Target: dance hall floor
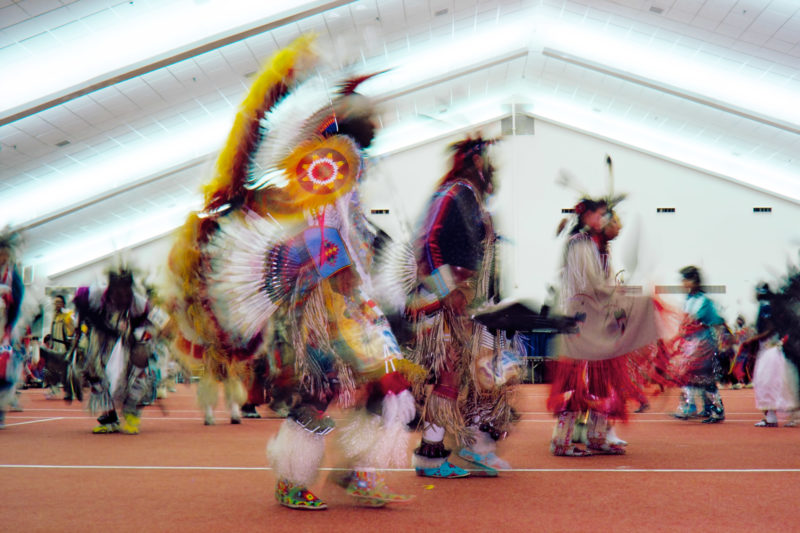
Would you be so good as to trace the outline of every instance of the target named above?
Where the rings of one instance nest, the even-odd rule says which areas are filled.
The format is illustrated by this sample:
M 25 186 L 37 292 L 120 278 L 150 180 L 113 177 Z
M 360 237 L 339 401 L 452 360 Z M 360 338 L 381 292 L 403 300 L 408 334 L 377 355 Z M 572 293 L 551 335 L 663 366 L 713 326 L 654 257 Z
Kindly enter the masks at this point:
M 522 417 L 509 439 L 501 443 L 500 454 L 515 467 L 496 478 L 441 480 L 416 477 L 411 469 L 386 473 L 393 490 L 417 495 L 413 503 L 377 509 L 356 508 L 343 491 L 326 479 L 336 464 L 333 450 L 326 458 L 326 470 L 313 488 L 330 506 L 326 512 L 295 511 L 280 507 L 273 498 L 274 477 L 265 460 L 265 444 L 282 422 L 277 418 L 245 419 L 242 425 L 231 425 L 220 410 L 216 426 L 204 427 L 194 404 L 193 390 L 183 386 L 164 402 L 165 409 L 146 408 L 140 436 L 90 434 L 95 421 L 76 404 L 44 399 L 42 390 L 25 390 L 20 399 L 25 412 L 9 413 L 0 436 L 0 530 L 11 532 L 190 532 L 261 531 L 468 532 L 479 531 L 592 532 L 643 532 L 800 531 L 800 428 L 755 428 L 760 415 L 755 409 L 752 390 L 723 390 L 728 420 L 716 425 L 679 421 L 668 416 L 678 402 L 674 390 L 653 398 L 650 412 L 632 415 L 630 424 L 618 426 L 618 435 L 629 441 L 627 456 L 552 457 L 547 446 L 554 423 L 543 407 L 548 385 L 525 385 L 518 389 L 516 403 Z M 333 446 L 335 431 L 327 438 Z

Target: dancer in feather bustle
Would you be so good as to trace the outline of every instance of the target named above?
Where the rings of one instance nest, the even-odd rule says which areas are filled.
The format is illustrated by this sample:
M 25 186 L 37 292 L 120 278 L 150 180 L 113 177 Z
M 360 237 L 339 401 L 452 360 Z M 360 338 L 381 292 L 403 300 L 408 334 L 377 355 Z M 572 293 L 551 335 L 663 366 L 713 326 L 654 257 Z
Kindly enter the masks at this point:
M 267 359 L 271 398 L 286 407 L 288 417 L 266 451 L 277 480 L 275 495 L 280 504 L 292 508 L 321 511 L 327 505 L 310 490 L 322 460 L 325 436 L 337 425 L 325 412 L 333 401 L 348 409 L 348 421 L 338 432 L 351 472 L 343 481 L 349 495 L 367 507 L 411 500 L 389 491 L 378 469 L 402 464 L 408 437 L 406 425 L 415 414 L 408 380 L 399 371 L 414 368 L 403 359 L 385 317 L 369 297 L 372 234 L 368 231 L 356 188 L 364 169 L 363 149 L 370 145 L 375 130 L 370 102 L 354 91 L 367 77 L 345 80 L 333 90 L 309 68 L 316 58 L 310 38 L 302 37 L 274 57 L 259 75 L 239 111 L 226 147 L 218 158 L 216 179 L 206 188 L 205 211 L 191 215 L 170 256 L 171 268 L 180 289 L 172 309 L 185 341 L 235 374 L 241 363 L 256 353 Z
M 416 243 L 416 262 L 418 282 L 408 300 L 406 312 L 414 325 L 415 334 L 411 359 L 427 369 L 432 387 L 417 391 L 424 405 L 422 442 L 413 455 L 417 475 L 444 478 L 465 477 L 470 473 L 448 461 L 450 450 L 445 449 L 444 438 L 446 433 L 452 434 L 461 448 L 458 455 L 492 475 L 510 465 L 495 454 L 497 440 L 506 433 L 513 417 L 509 397 L 516 367 L 503 358 L 504 332 L 494 334 L 470 318 L 470 312 L 492 300 L 494 288 L 494 250 L 496 238 L 491 217 L 484 205 L 493 191 L 493 169 L 487 149 L 493 143 L 477 136 L 452 144 L 453 160 L 451 168 L 440 182 L 430 204 Z

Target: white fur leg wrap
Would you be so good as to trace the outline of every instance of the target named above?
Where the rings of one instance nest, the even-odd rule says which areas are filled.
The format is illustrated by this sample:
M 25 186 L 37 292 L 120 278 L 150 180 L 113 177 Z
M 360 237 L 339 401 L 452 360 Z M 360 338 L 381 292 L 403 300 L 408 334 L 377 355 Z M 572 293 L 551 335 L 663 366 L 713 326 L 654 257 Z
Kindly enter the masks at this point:
M 481 431 L 475 426 L 470 426 L 468 429 L 473 442 L 469 449 L 481 455 L 486 455 L 496 451 L 496 441 L 494 441 L 488 433 Z
M 360 410 L 355 413 L 350 422 L 341 429 L 340 436 L 340 442 L 344 453 L 353 464 L 354 469 L 400 468 L 406 466 L 410 433 L 401 418 L 393 417 L 389 420 L 370 413 L 364 410 Z
M 205 410 L 210 407 L 212 410 L 217 406 L 218 394 L 217 382 L 211 376 L 204 376 L 199 382 L 197 388 L 197 401 L 201 409 Z
M 240 406 L 244 404 L 247 398 L 247 393 L 240 379 L 236 378 L 230 378 L 224 381 L 224 391 L 227 404 L 227 407 L 230 408 L 234 405 Z
M 310 486 L 316 480 L 324 452 L 324 441 L 322 436 L 308 432 L 292 420 L 287 419 L 282 425 L 276 437 L 269 441 L 267 445 L 267 456 L 277 478 L 287 480 L 295 485 Z

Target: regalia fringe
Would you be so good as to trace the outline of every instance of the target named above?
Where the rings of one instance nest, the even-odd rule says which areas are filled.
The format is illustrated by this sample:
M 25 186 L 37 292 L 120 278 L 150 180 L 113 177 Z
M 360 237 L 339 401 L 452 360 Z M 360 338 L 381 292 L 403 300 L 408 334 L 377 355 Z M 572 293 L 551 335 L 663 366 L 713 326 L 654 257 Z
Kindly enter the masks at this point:
M 425 403 L 422 408 L 421 417 L 422 421 L 432 422 L 444 428 L 445 432 L 454 436 L 459 446 L 469 446 L 471 443 L 471 435 L 463 417 L 460 407 L 461 402 L 460 399 L 455 399 L 445 398 L 434 393 L 427 395 Z
M 325 282 L 320 282 L 307 295 L 302 306 L 302 312 L 299 317 L 296 311 L 290 313 L 290 319 L 295 322 L 290 329 L 292 333 L 292 345 L 295 355 L 295 369 L 304 387 L 313 395 L 325 394 L 329 391 L 330 385 L 323 369 L 315 354 L 309 352 L 309 346 L 313 346 L 322 357 L 329 357 L 335 353 L 328 333 L 329 317 L 325 302 L 324 290 L 330 290 Z M 297 302 L 293 301 L 290 305 L 292 309 L 299 309 Z M 293 300 L 299 296 L 295 292 Z

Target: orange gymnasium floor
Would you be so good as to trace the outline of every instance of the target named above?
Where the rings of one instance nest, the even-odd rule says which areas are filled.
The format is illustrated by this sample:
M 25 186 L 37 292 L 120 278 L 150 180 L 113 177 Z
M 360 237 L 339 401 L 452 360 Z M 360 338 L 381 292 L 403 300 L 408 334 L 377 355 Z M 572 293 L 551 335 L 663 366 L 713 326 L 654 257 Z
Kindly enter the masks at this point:
M 355 507 L 343 490 L 326 479 L 337 463 L 331 451 L 315 491 L 330 504 L 328 511 L 296 511 L 280 507 L 273 498 L 274 477 L 265 460 L 265 444 L 282 423 L 278 418 L 246 419 L 238 426 L 229 424 L 225 412 L 217 411 L 217 425 L 204 427 L 190 387 L 182 386 L 163 402 L 164 410 L 150 406 L 144 411 L 141 435 L 91 435 L 94 420 L 78 404 L 66 405 L 62 400 L 46 400 L 42 390 L 24 390 L 19 401 L 25 411 L 7 413 L 6 428 L 0 432 L 0 530 L 11 532 L 79 531 L 83 532 L 366 531 L 429 531 L 646 532 L 800 531 L 800 428 L 754 428 L 761 415 L 755 410 L 752 390 L 723 390 L 728 420 L 715 426 L 676 420 L 667 415 L 677 406 L 677 390 L 653 398 L 650 412 L 632 415 L 630 423 L 618 426 L 618 435 L 630 442 L 626 456 L 552 457 L 547 444 L 555 421 L 543 408 L 548 385 L 523 385 L 517 389 L 516 406 L 523 416 L 508 439 L 501 443 L 500 452 L 514 467 L 496 478 L 441 480 L 416 477 L 410 468 L 386 473 L 393 490 L 417 495 L 413 503 L 377 509 Z M 335 431 L 327 438 L 333 451 Z

